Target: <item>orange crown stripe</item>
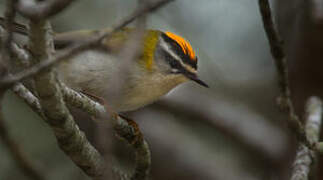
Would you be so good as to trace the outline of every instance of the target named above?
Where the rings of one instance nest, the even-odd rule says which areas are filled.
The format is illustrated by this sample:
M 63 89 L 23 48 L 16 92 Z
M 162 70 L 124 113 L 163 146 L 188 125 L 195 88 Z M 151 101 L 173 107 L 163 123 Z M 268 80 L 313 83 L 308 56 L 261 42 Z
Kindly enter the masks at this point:
M 166 35 L 178 43 L 181 47 L 184 53 L 189 56 L 191 60 L 196 60 L 196 55 L 192 47 L 188 41 L 187 41 L 183 38 L 173 33 L 169 32 L 165 32 Z

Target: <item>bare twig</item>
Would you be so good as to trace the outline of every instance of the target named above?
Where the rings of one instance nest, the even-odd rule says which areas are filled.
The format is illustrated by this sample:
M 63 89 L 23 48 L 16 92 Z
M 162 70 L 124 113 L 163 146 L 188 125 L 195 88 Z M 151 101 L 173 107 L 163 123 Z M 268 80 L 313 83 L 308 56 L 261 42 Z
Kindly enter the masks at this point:
M 320 132 L 320 128 L 322 123 L 322 101 L 317 97 L 310 97 L 306 105 L 306 114 L 307 112 L 306 121 L 306 134 L 309 140 L 313 143 L 317 142 L 319 139 Z M 291 180 L 304 180 L 308 179 L 309 173 L 312 167 L 313 161 L 315 157 L 315 156 L 314 152 L 304 145 L 304 143 L 300 142 L 298 148 L 296 157 L 294 161 L 293 170 Z
M 174 0 L 161 0 L 151 3 L 144 7 L 136 10 L 130 15 L 112 27 L 112 30 L 107 31 L 103 31 L 96 36 L 82 43 L 74 45 L 66 50 L 56 54 L 55 56 L 44 59 L 37 64 L 23 71 L 12 76 L 6 76 L 0 80 L 0 87 L 10 86 L 14 83 L 34 75 L 43 70 L 52 66 L 56 63 L 60 61 L 68 59 L 74 56 L 83 51 L 94 47 L 99 45 L 104 38 L 108 38 L 115 32 L 121 29 L 130 23 L 135 19 L 147 13 L 153 12 L 153 11 Z
M 129 34 L 129 38 L 125 44 L 122 48 L 121 53 L 119 53 L 117 58 L 122 60 L 119 66 L 114 69 L 118 69 L 119 70 L 113 72 L 111 76 L 112 77 L 119 77 L 117 78 L 111 78 L 111 82 L 110 80 L 108 85 L 115 88 L 110 89 L 106 94 L 109 94 L 117 99 L 120 95 L 122 96 L 123 95 L 119 93 L 122 91 L 122 87 L 124 87 L 125 83 L 127 83 L 127 77 L 131 72 L 133 66 L 134 68 L 134 63 L 135 63 L 134 59 L 138 57 L 142 51 L 143 46 L 140 45 L 144 43 L 143 42 L 145 33 L 146 20 L 146 16 L 144 15 L 142 16 L 137 18 L 136 26 L 134 30 Z M 143 9 L 141 8 L 145 7 L 149 0 L 138 0 L 138 9 Z
M 131 175 L 131 180 L 147 180 L 150 171 L 151 161 L 151 156 L 149 147 L 148 143 L 144 140 L 143 136 L 136 123 L 132 120 L 126 119 L 128 121 L 121 122 L 115 125 L 114 128 L 119 135 L 126 140 L 131 144 L 135 151 L 135 170 L 132 176 Z M 138 56 L 138 52 L 140 52 L 142 47 L 137 44 L 142 44 L 144 36 L 144 30 L 146 26 L 146 17 L 144 13 L 143 16 L 139 17 L 137 22 L 136 29 L 131 39 L 128 44 L 128 49 L 125 49 L 123 54 L 127 56 L 123 58 L 127 64 L 123 64 L 124 72 L 128 74 L 130 69 L 131 69 L 134 58 Z M 143 9 L 149 4 L 149 0 L 138 0 L 138 9 Z M 125 83 L 123 82 L 119 82 L 119 86 Z M 136 131 L 129 131 L 132 127 Z M 125 127 L 127 127 L 128 131 L 124 131 Z
M 70 5 L 74 0 L 50 0 L 37 2 L 37 3 L 31 0 L 20 0 L 16 7 L 18 9 L 19 13 L 25 17 L 34 21 L 40 20 L 42 19 L 46 19 L 60 12 Z
M 260 11 L 262 18 L 264 27 L 269 43 L 272 55 L 275 61 L 276 66 L 278 74 L 278 80 L 279 86 L 281 93 L 280 97 L 278 99 L 279 104 L 282 109 L 286 110 L 289 116 L 288 120 L 288 124 L 291 130 L 294 132 L 298 139 L 305 143 L 308 147 L 312 147 L 312 144 L 308 140 L 306 136 L 304 128 L 299 118 L 296 114 L 292 103 L 290 95 L 290 91 L 288 81 L 288 74 L 285 54 L 283 49 L 282 42 L 275 28 L 272 18 L 270 6 L 268 0 L 259 0 L 259 5 Z

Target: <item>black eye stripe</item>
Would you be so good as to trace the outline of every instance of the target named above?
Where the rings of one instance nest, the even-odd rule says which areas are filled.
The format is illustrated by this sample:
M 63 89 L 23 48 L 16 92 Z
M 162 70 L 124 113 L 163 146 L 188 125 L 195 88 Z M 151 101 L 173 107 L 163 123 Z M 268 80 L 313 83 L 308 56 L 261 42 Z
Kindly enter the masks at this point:
M 173 60 L 169 62 L 172 68 L 177 69 L 182 69 L 183 68 L 181 64 L 176 60 Z
M 187 64 L 194 68 L 195 69 L 197 69 L 197 60 L 195 61 L 191 60 L 189 56 L 186 54 L 184 52 L 180 45 L 175 41 L 169 37 L 165 34 L 162 34 L 162 38 L 163 38 L 165 42 L 169 43 L 171 45 L 171 49 L 182 59 L 183 63 Z
M 185 69 L 184 68 L 181 64 L 180 62 L 170 55 L 167 51 L 163 50 L 162 49 L 165 58 L 167 62 L 168 62 L 172 69 L 176 69 L 181 71 Z

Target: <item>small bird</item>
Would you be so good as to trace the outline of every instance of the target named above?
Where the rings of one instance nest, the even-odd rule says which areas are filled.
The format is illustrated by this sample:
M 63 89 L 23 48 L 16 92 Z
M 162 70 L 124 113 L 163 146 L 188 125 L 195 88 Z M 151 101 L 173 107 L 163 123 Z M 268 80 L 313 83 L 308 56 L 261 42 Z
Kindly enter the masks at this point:
M 199 79 L 197 73 L 197 65 L 198 59 L 190 43 L 180 36 L 170 32 L 165 32 L 157 30 L 145 30 L 143 33 L 143 40 L 139 42 L 139 51 L 129 65 L 128 69 L 124 70 L 124 59 L 121 58 L 127 44 L 134 31 L 134 28 L 124 28 L 108 38 L 103 39 L 100 47 L 82 52 L 68 60 L 62 62 L 57 65 L 58 78 L 69 87 L 77 91 L 96 96 L 101 98 L 110 106 L 113 111 L 120 113 L 135 110 L 144 106 L 152 103 L 180 84 L 191 80 L 205 87 L 209 87 L 206 83 Z M 62 49 L 71 44 L 79 42 L 91 37 L 99 32 L 106 31 L 106 28 L 101 30 L 77 31 L 62 33 L 55 33 L 54 38 L 54 43 L 57 50 Z M 18 33 L 23 33 L 25 28 L 21 25 L 16 25 Z
M 133 29 L 124 29 L 114 34 L 109 39 L 103 40 L 102 44 L 103 48 L 86 51 L 67 61 L 62 62 L 58 67 L 58 73 L 61 80 L 70 87 L 76 90 L 85 92 L 103 98 L 114 111 L 119 112 L 132 111 L 151 103 L 155 101 L 167 93 L 178 85 L 187 81 L 192 80 L 203 86 L 208 87 L 206 83 L 199 79 L 197 75 L 197 63 L 198 59 L 191 45 L 183 38 L 170 32 L 164 32 L 157 30 L 145 30 L 143 39 L 139 54 L 130 65 L 130 70 L 125 75 L 122 71 L 123 59 L 119 59 L 123 49 Z M 90 31 L 81 31 L 76 34 L 71 35 L 70 33 L 66 34 L 57 35 L 55 40 L 67 39 L 63 37 L 73 37 L 73 39 L 80 39 L 75 36 L 87 36 L 96 32 Z M 114 79 L 115 80 L 123 82 L 117 90 Z

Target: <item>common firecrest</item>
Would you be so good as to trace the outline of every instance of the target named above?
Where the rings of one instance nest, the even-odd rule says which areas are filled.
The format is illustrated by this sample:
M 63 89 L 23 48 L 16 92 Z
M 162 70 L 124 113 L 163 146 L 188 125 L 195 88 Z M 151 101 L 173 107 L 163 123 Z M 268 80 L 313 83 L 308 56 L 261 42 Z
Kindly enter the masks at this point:
M 129 41 L 135 29 L 125 28 L 102 40 L 101 46 L 93 49 L 82 52 L 68 60 L 64 61 L 57 65 L 58 76 L 61 81 L 74 90 L 102 98 L 111 108 L 114 112 L 120 112 L 131 111 L 142 107 L 155 101 L 180 84 L 191 80 L 203 86 L 207 87 L 209 86 L 197 77 L 197 65 L 198 59 L 190 43 L 180 36 L 170 32 L 165 32 L 157 30 L 144 30 L 142 41 L 138 41 L 139 45 L 139 51 L 129 64 L 127 68 L 124 68 L 125 62 L 125 56 L 122 56 Z M 102 30 L 78 31 L 54 34 L 54 43 L 57 51 L 64 48 L 68 45 L 82 41 L 92 37 L 99 32 L 107 31 L 107 28 Z M 27 34 L 24 26 L 19 24 L 15 24 L 17 32 L 21 34 Z

